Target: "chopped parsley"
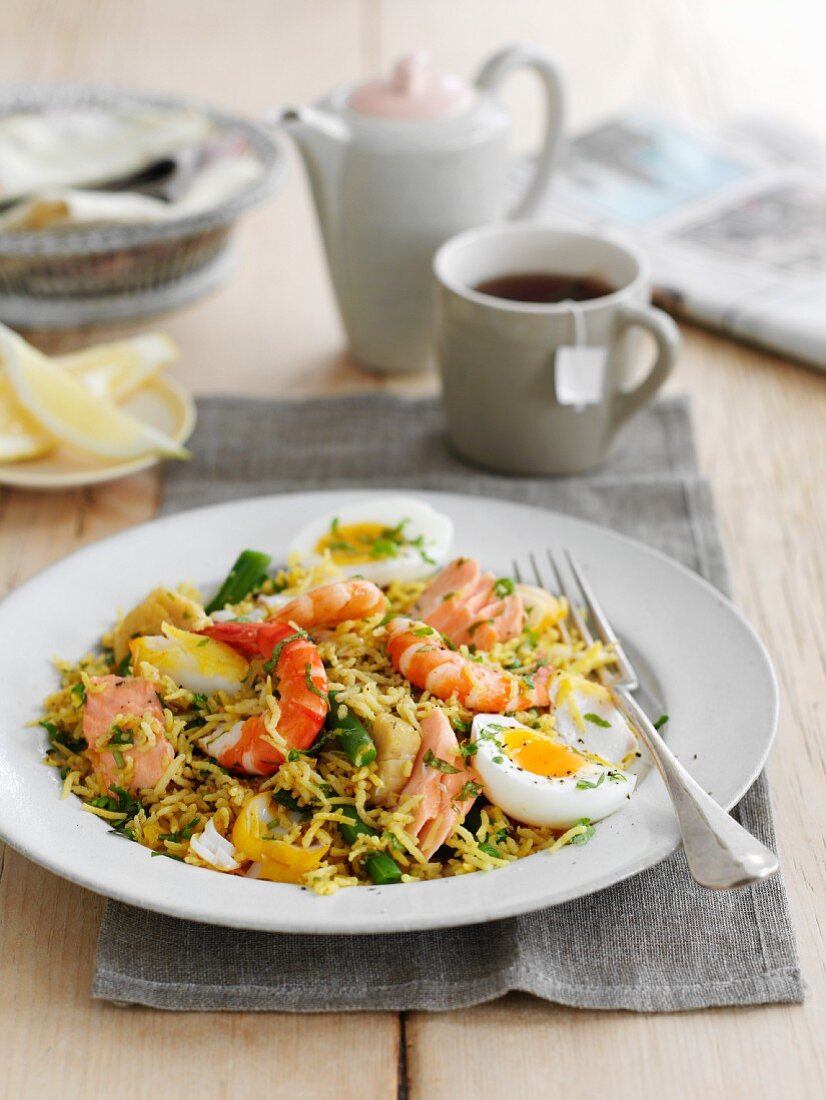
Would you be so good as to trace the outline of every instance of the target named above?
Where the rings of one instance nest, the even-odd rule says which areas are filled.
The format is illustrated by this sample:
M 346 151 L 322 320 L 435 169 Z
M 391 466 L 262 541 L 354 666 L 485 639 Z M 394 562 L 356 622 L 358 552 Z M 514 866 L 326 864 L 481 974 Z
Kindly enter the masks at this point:
M 372 542 L 369 556 L 373 559 L 393 558 L 398 556 L 398 543 L 392 539 L 381 537 Z
M 595 789 L 601 786 L 605 782 L 607 772 L 602 772 L 599 778 L 594 782 L 583 779 L 578 780 L 576 784 L 576 789 Z
M 134 740 L 132 732 L 124 729 L 116 725 L 111 728 L 109 742 L 109 746 L 116 745 L 127 746 L 132 747 Z
M 424 753 L 423 762 L 425 766 L 438 770 L 445 774 L 456 774 L 461 770 L 446 761 L 434 755 L 433 750 L 429 749 Z
M 38 724 L 45 729 L 51 742 L 58 744 L 63 746 L 73 753 L 79 753 L 87 748 L 87 743 L 85 739 L 81 738 L 72 738 L 68 732 L 59 729 L 53 723 L 43 720 Z
M 121 677 L 127 677 L 131 672 L 131 656 L 128 652 L 119 662 L 116 668 L 116 674 Z
M 585 826 L 585 831 L 574 836 L 569 842 L 574 845 L 581 845 L 587 843 L 595 835 L 595 829 L 588 818 L 584 818 L 576 822 L 576 826 Z
M 81 682 L 76 682 L 70 689 L 70 695 L 73 703 L 76 708 L 80 708 L 86 701 L 86 690 L 85 685 Z
M 308 637 L 307 633 L 302 630 L 297 630 L 292 634 L 284 638 L 273 648 L 271 656 L 264 664 L 264 672 L 270 673 L 277 668 L 284 647 L 294 641 Z
M 611 723 L 594 713 L 587 713 L 583 716 L 586 721 L 603 728 L 610 728 Z
M 114 830 L 120 832 L 124 831 L 124 826 L 143 808 L 141 803 L 130 792 L 119 786 L 111 786 L 108 795 L 100 796 L 90 801 L 90 805 L 115 813 L 122 814 L 123 818 L 119 823 L 113 826 Z
M 501 853 L 498 848 L 497 848 L 485 841 L 483 841 L 478 843 L 479 850 L 494 858 L 501 859 L 502 857 Z
M 456 801 L 463 801 L 471 798 L 475 798 L 481 793 L 482 788 L 479 783 L 472 781 L 468 781 L 463 786 L 456 796 Z
M 516 587 L 515 581 L 512 578 L 502 577 L 494 581 L 493 590 L 498 597 L 503 598 L 514 594 Z
M 194 829 L 200 821 L 200 817 L 195 815 L 187 824 L 177 831 L 165 834 L 160 834 L 158 839 L 164 841 L 170 841 L 174 843 L 180 843 L 191 839 Z
M 312 809 L 301 805 L 291 793 L 285 790 L 280 790 L 273 793 L 273 799 L 275 802 L 291 812 L 299 814 L 304 820 L 312 815 Z
M 414 629 L 412 633 L 417 637 L 422 637 L 431 635 L 435 633 L 434 628 L 428 626 L 425 626 Z
M 197 709 L 206 709 L 207 705 L 207 698 L 206 694 L 200 693 L 193 693 L 192 705 Z
M 317 696 L 326 701 L 327 700 L 326 693 L 317 687 L 312 678 L 312 668 L 310 662 L 306 662 L 305 665 L 305 682 L 307 689 Z
M 662 714 L 653 724 L 654 729 L 659 730 L 669 721 L 669 716 L 666 714 Z
M 421 558 L 426 564 L 435 565 L 436 563 L 435 559 L 428 555 L 425 549 L 424 540 L 424 536 L 418 536 L 418 537 L 409 541 L 409 545 L 418 550 Z

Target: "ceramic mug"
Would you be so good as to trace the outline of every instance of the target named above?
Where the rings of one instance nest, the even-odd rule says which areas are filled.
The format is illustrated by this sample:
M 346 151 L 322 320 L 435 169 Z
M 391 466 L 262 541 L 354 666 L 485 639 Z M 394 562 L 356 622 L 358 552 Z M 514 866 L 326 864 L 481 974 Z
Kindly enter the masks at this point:
M 660 388 L 674 364 L 680 337 L 670 316 L 650 305 L 650 276 L 646 261 L 635 249 L 602 236 L 525 224 L 505 224 L 467 231 L 444 243 L 433 260 L 436 285 L 436 352 L 441 373 L 449 439 L 459 454 L 481 465 L 518 474 L 572 474 L 595 467 L 604 460 L 620 426 Z M 515 301 L 481 293 L 474 288 L 487 280 L 528 272 L 593 277 L 613 288 L 610 294 L 584 301 L 546 304 Z M 631 386 L 642 345 L 631 336 L 634 328 L 648 330 L 656 344 L 656 359 L 643 380 Z M 589 385 L 597 374 L 597 392 L 577 395 L 577 363 L 590 372 Z

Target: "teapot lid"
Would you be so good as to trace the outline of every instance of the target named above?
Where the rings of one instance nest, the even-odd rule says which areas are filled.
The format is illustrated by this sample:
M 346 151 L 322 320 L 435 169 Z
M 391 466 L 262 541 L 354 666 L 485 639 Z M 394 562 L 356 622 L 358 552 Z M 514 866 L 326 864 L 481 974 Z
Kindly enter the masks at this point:
M 404 56 L 397 63 L 390 77 L 372 80 L 357 86 L 349 96 L 348 105 L 352 110 L 365 115 L 390 119 L 424 120 L 454 116 L 468 109 L 476 99 L 477 94 L 474 88 L 456 75 L 439 73 L 433 67 L 430 55 L 421 50 Z

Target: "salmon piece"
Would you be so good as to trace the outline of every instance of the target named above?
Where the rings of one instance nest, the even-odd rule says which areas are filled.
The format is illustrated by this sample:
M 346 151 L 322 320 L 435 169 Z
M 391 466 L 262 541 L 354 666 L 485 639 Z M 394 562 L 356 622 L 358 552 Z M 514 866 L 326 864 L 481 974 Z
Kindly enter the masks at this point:
M 413 610 L 424 622 L 438 630 L 455 645 L 474 645 L 477 651 L 487 652 L 498 642 L 504 642 L 521 634 L 524 618 L 524 610 L 521 598 L 517 592 L 503 597 L 497 595 L 495 590 L 496 578 L 491 572 L 481 573 L 478 561 L 460 558 L 448 564 L 421 595 Z
M 97 742 L 108 738 L 119 716 L 146 716 L 156 719 L 162 731 L 164 724 L 163 710 L 153 684 L 145 678 L 109 676 L 92 678 L 92 684 L 97 687 L 104 685 L 103 690 L 88 692 L 84 708 L 83 733 L 88 745 L 87 753 L 97 774 L 109 785 L 122 785 L 133 791 L 154 786 L 161 777 L 174 756 L 174 748 L 162 733 L 154 745 L 144 750 L 124 746 L 118 749 L 124 761 L 133 760 L 132 774 L 127 784 L 123 782 L 123 769 L 119 768 L 112 751 L 95 748 Z
M 408 834 L 417 838 L 421 852 L 428 860 L 451 835 L 464 819 L 477 795 L 457 801 L 457 796 L 467 782 L 474 779 L 473 773 L 467 768 L 459 751 L 459 745 L 444 711 L 436 710 L 421 723 L 421 743 L 410 778 L 401 793 L 401 800 L 410 795 L 422 795 L 413 820 L 407 827 Z M 458 769 L 455 773 L 446 773 L 425 763 L 425 756 L 430 760 L 429 752 L 441 761 Z
M 421 594 L 410 614 L 412 618 L 423 620 L 438 607 L 445 599 L 472 585 L 478 578 L 480 571 L 478 561 L 470 558 L 457 558 L 447 565 Z

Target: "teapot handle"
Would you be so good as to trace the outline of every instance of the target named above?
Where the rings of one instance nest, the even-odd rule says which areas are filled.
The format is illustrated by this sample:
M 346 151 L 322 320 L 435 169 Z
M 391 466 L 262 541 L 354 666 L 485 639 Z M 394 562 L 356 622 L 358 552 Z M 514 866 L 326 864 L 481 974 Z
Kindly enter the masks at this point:
M 546 121 L 543 142 L 537 157 L 533 176 L 524 194 L 507 216 L 511 219 L 529 217 L 533 215 L 547 192 L 561 137 L 564 111 L 564 98 L 559 71 L 546 55 L 527 46 L 516 45 L 507 47 L 491 57 L 483 66 L 477 75 L 475 83 L 478 88 L 487 91 L 496 90 L 503 81 L 515 71 L 524 68 L 531 68 L 541 80 L 546 98 Z

